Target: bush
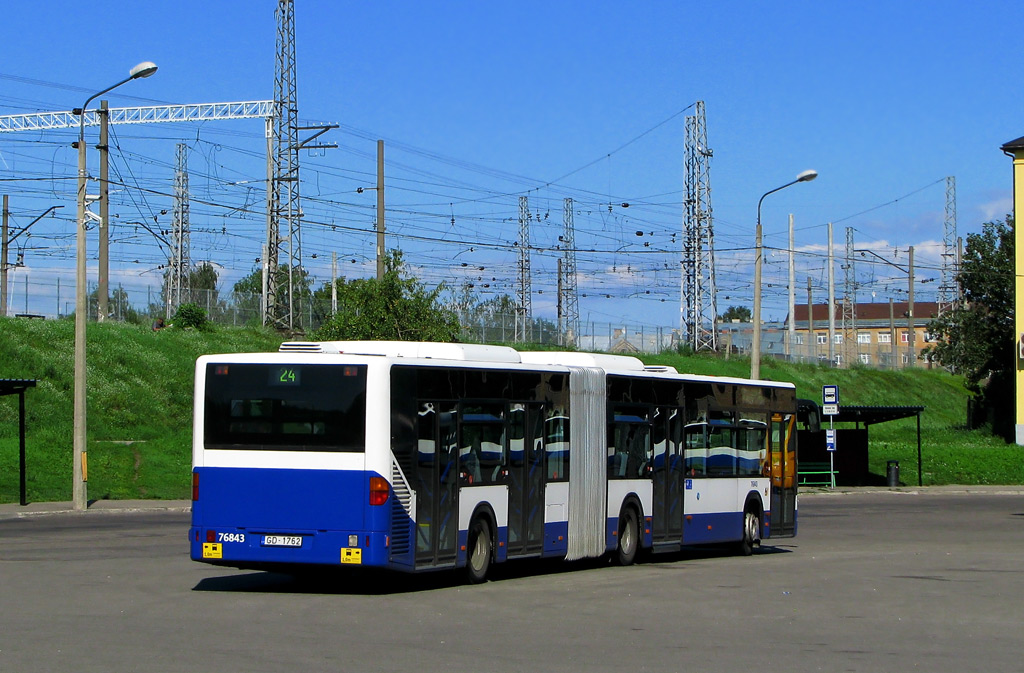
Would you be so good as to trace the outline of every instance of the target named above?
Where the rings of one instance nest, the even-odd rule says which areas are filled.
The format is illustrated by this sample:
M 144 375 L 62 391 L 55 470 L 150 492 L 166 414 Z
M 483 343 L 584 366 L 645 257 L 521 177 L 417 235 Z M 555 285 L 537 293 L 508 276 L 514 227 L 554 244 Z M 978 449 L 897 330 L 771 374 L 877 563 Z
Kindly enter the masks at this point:
M 212 331 L 213 325 L 208 319 L 205 310 L 193 303 L 185 303 L 180 305 L 172 318 L 172 325 L 181 328 L 193 328 L 202 331 Z

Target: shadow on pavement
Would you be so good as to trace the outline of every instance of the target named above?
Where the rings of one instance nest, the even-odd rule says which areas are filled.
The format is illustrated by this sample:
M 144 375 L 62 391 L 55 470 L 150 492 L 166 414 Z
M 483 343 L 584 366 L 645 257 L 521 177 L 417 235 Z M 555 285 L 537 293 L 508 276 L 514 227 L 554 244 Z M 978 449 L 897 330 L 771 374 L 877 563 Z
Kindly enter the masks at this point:
M 204 578 L 193 587 L 193 591 L 216 592 L 286 593 L 302 594 L 385 595 L 431 591 L 467 585 L 465 569 L 452 569 L 412 574 L 376 568 L 345 568 L 333 567 L 299 567 L 282 571 L 243 570 L 235 574 Z M 554 559 L 525 559 L 493 565 L 488 576 L 488 584 L 495 584 L 527 578 L 609 568 L 613 565 L 607 557 L 570 562 Z M 728 547 L 701 547 L 663 554 L 648 554 L 639 561 L 637 565 L 663 569 L 690 561 L 736 556 L 734 550 Z M 788 546 L 775 545 L 758 548 L 754 556 L 764 556 L 793 553 Z

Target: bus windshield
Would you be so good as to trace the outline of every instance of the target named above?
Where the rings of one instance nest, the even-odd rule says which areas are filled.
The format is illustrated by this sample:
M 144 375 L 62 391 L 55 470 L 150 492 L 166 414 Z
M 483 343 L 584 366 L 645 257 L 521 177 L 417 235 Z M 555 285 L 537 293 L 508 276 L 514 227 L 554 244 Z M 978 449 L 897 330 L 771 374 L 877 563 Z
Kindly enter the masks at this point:
M 282 450 L 303 451 L 363 452 L 365 443 L 366 367 L 347 365 L 210 364 L 206 372 L 204 439 L 206 449 Z

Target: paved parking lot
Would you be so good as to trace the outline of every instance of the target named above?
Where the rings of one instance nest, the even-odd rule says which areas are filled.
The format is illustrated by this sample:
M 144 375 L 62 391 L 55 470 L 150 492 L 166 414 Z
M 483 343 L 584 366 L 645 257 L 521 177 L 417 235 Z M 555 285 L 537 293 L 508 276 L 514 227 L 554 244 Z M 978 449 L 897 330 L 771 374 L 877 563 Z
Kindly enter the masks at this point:
M 0 508 L 0 671 L 181 671 L 185 670 L 550 671 L 732 671 L 757 668 L 793 671 L 1021 671 L 1020 634 L 1024 632 L 1024 496 L 1019 489 L 927 489 L 890 492 L 883 490 L 801 495 L 800 534 L 745 559 L 717 551 L 690 551 L 623 569 L 600 563 L 520 563 L 502 568 L 496 580 L 472 588 L 450 573 L 412 576 L 366 573 L 298 581 L 286 575 L 220 569 L 191 562 L 187 557 L 187 513 L 180 508 L 16 516 L 12 505 Z

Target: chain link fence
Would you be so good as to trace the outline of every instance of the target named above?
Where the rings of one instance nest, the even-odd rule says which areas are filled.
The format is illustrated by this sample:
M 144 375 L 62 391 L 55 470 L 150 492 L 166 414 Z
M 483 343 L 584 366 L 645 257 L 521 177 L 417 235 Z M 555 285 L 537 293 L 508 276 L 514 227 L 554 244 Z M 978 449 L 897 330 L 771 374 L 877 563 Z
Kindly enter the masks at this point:
M 783 324 L 766 324 L 762 330 L 762 358 L 774 358 L 793 362 L 838 367 L 859 366 L 881 369 L 934 366 L 925 352 L 932 341 L 925 324 L 917 325 L 912 332 L 903 325 L 858 328 L 856 333 L 839 330 L 833 335 L 831 349 L 827 333 L 818 326 L 809 334 L 804 328 L 791 337 Z M 488 314 L 482 317 L 460 312 L 461 340 L 468 343 L 534 344 L 549 347 L 626 354 L 642 353 L 649 354 L 678 350 L 687 342 L 678 328 L 637 323 L 581 321 L 578 334 L 562 334 L 553 320 L 538 318 L 530 320 L 522 335 L 516 331 L 516 314 Z M 27 275 L 9 281 L 5 315 L 32 318 L 55 319 L 73 316 L 75 308 L 75 284 L 60 276 L 36 280 Z M 110 287 L 107 320 L 149 325 L 155 318 L 173 315 L 158 285 L 119 283 Z M 258 294 L 193 289 L 184 299 L 201 307 L 214 324 L 226 326 L 258 326 L 261 321 L 260 298 Z M 718 328 L 717 350 L 723 357 L 750 356 L 751 323 L 721 323 Z M 319 327 L 331 312 L 307 299 L 297 307 L 294 322 L 308 334 Z M 90 319 L 95 320 L 97 311 L 96 287 L 92 284 L 89 288 Z
M 534 318 L 522 335 L 517 335 L 515 314 L 492 314 L 484 318 L 472 318 L 464 314 L 459 316 L 462 327 L 461 340 L 468 343 L 525 343 L 556 347 L 572 347 L 578 350 L 623 353 L 657 353 L 677 347 L 678 329 L 634 323 L 585 321 L 580 323 L 580 334 L 562 335 L 552 320 Z M 6 315 L 54 320 L 74 316 L 76 301 L 74 282 L 61 277 L 36 281 L 27 276 L 9 282 Z M 165 301 L 159 285 L 136 285 L 117 283 L 109 288 L 107 320 L 148 325 L 158 317 L 171 318 L 174 310 Z M 261 323 L 260 294 L 200 290 L 191 290 L 181 303 L 193 303 L 202 307 L 213 324 L 227 326 L 257 326 Z M 307 299 L 297 308 L 294 323 L 301 326 L 307 334 L 318 328 L 329 315 L 329 309 L 324 310 Z M 96 320 L 98 307 L 96 285 L 89 284 L 89 320 Z

